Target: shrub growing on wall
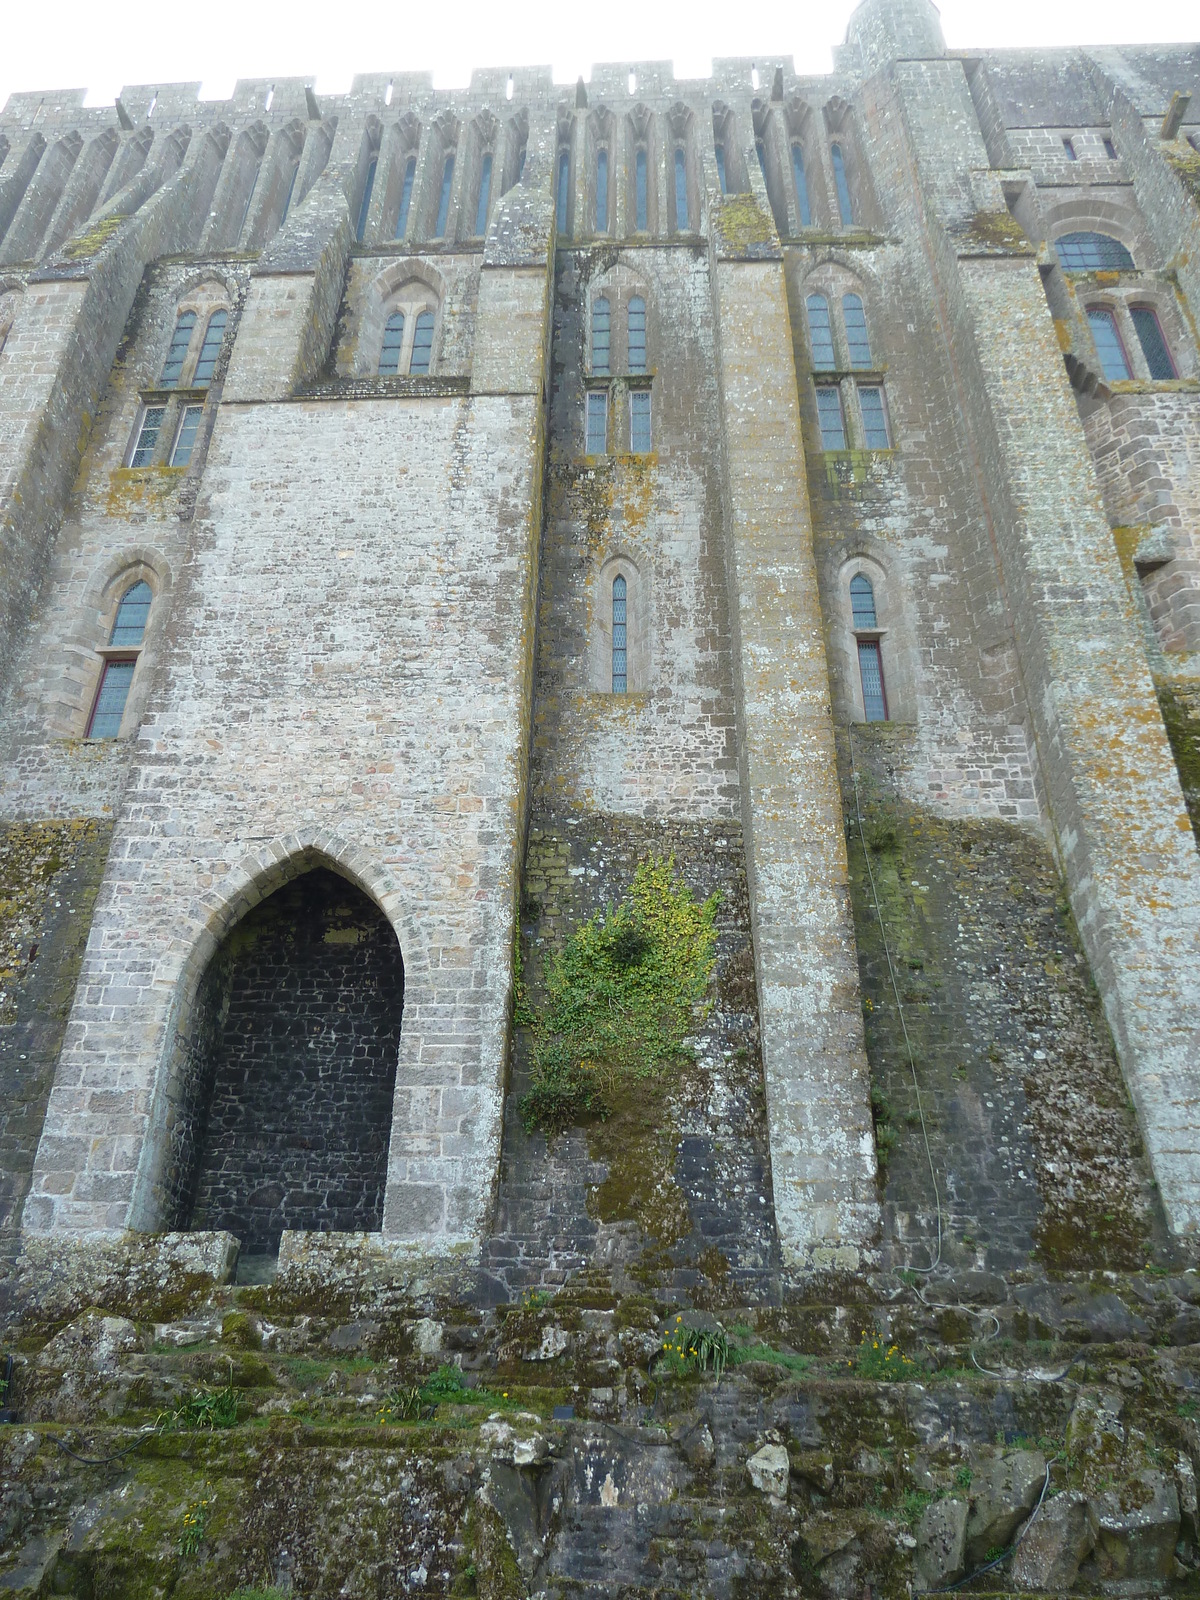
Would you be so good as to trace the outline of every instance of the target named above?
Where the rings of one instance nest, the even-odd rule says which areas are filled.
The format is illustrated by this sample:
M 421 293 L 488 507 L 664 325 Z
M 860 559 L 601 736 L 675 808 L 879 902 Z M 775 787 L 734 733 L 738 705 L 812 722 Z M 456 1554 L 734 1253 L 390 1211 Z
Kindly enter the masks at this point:
M 637 868 L 626 900 L 574 929 L 561 952 L 546 957 L 544 1007 L 534 1011 L 533 1083 L 520 1105 L 526 1126 L 556 1131 L 590 1116 L 606 1116 L 622 1086 L 639 1079 L 654 1079 L 687 1056 L 684 1040 L 711 1009 L 710 986 L 715 960 L 717 893 L 700 903 L 676 876 L 673 858 L 643 861 Z

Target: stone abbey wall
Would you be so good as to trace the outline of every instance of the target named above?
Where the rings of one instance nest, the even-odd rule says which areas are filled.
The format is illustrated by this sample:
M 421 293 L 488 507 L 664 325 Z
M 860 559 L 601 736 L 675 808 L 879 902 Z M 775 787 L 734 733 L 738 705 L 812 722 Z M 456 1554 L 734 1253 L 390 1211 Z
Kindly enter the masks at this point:
M 392 1249 L 487 1251 L 506 1184 L 523 1192 L 528 1236 L 538 1183 L 514 1167 L 521 1051 L 512 1023 L 523 897 L 550 838 L 640 838 L 685 862 L 697 836 L 729 838 L 753 974 L 752 1150 L 787 1271 L 918 1258 L 930 1219 L 916 1146 L 878 1157 L 879 1105 L 894 1072 L 875 938 L 845 769 L 866 712 L 850 579 L 870 579 L 889 718 L 867 774 L 907 826 L 923 816 L 1035 872 L 1042 901 L 1067 906 L 1104 1020 L 1080 983 L 1054 995 L 1083 1085 L 1110 1118 L 1116 1207 L 1148 1250 L 1189 1247 L 1200 1206 L 1196 1087 L 1200 866 L 1186 803 L 1196 804 L 1196 150 L 1200 94 L 1193 53 L 1180 49 L 949 56 L 927 4 L 867 0 L 828 78 L 800 78 L 786 60 L 718 63 L 711 81 L 677 82 L 661 65 L 605 66 L 572 89 L 533 69 L 478 73 L 465 92 L 436 91 L 419 75 L 368 74 L 338 98 L 296 81 L 240 83 L 230 103 L 200 102 L 187 86 L 127 90 L 114 108 L 85 108 L 71 96 L 15 96 L 0 116 L 0 503 L 5 611 L 0 812 L 9 826 L 112 829 L 79 976 L 61 967 L 74 996 L 54 1067 L 28 1077 L 10 1191 L 29 1231 L 158 1230 L 178 1215 L 175 1154 L 194 1119 L 189 1061 L 213 1051 L 202 993 L 216 951 L 258 903 L 311 870 L 339 872 L 377 904 L 399 940 L 405 989 L 381 1219 L 363 1209 Z M 973 1134 L 951 1080 L 938 1161 L 1014 1147 L 949 1211 L 963 1262 L 1037 1260 L 1066 1181 L 1036 1152 L 1085 1135 L 1019 1082 L 971 1057 Z M 150 586 L 151 608 L 118 738 L 87 738 L 119 601 L 135 580 Z M 1008 910 L 948 890 L 924 935 L 945 972 L 956 928 L 1002 951 Z M 1063 233 L 1092 230 L 1121 241 L 1133 268 L 1071 272 L 1053 250 Z M 1102 304 L 1126 330 L 1131 377 L 1105 377 L 1088 318 Z M 583 1139 L 552 1181 L 587 1211 L 606 1180 Z M 1177 375 L 1152 379 L 1128 318 L 1146 306 L 1158 317 Z M 976 1028 L 970 1005 L 938 1010 L 937 1081 Z M 997 1044 L 1027 1031 L 1019 983 L 988 1001 Z M 614 578 L 628 592 L 626 692 L 612 692 Z M 978 1225 L 987 1201 L 1012 1221 L 992 1260 Z M 629 303 L 646 303 L 645 365 L 629 360 Z M 609 370 L 593 349 L 593 308 L 611 306 Z M 584 1271 L 597 1232 L 580 1216 L 567 1255 Z M 163 370 L 180 315 L 195 325 L 177 372 Z M 147 414 L 162 412 L 159 441 L 136 466 L 133 452 Z M 226 319 L 209 372 L 195 370 L 213 312 Z M 604 450 L 588 449 L 586 407 L 605 406 Z M 831 354 L 814 343 L 813 296 L 829 308 Z M 635 448 L 633 405 L 649 401 L 650 449 Z M 703 1230 L 697 1180 L 675 1174 L 697 1212 L 679 1236 Z M 1045 963 L 1065 960 L 1067 921 L 1046 944 Z M 185 415 L 196 424 L 189 457 L 176 462 Z

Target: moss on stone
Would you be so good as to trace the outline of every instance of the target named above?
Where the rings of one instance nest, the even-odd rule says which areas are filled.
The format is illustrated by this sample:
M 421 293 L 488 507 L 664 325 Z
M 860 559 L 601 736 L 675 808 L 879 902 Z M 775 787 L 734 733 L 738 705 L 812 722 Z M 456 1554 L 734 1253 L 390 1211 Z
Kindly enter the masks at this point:
M 125 214 L 114 214 L 97 221 L 88 229 L 65 244 L 59 253 L 68 260 L 79 261 L 96 255 L 118 230 L 126 218 Z
M 1169 680 L 1160 676 L 1155 678 L 1155 687 L 1187 807 L 1198 842 L 1200 842 L 1200 681 Z

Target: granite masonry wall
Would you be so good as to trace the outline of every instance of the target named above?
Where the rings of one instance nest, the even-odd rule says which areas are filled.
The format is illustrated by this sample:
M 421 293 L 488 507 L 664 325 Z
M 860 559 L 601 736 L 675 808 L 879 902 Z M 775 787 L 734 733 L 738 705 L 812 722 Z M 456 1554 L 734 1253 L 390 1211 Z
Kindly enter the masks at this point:
M 513 1120 L 523 1063 L 510 1015 L 522 872 L 536 880 L 550 856 L 605 893 L 643 845 L 695 850 L 696 873 L 746 885 L 724 937 L 755 973 L 727 1027 L 758 1042 L 736 1071 L 714 1041 L 714 1101 L 746 1129 L 736 1157 L 711 1154 L 712 1117 L 671 1182 L 697 1207 L 705 1183 L 723 1190 L 712 1214 L 689 1210 L 661 1270 L 690 1273 L 710 1237 L 736 1274 L 863 1264 L 928 1232 L 918 1155 L 901 1136 L 877 1171 L 881 1045 L 867 1000 L 879 986 L 835 740 L 864 717 L 850 578 L 870 577 L 890 715 L 886 791 L 905 840 L 952 823 L 955 866 L 977 849 L 1035 883 L 1036 946 L 1071 982 L 997 1000 L 996 1038 L 1064 1029 L 1112 1168 L 1092 1172 L 1130 1252 L 1161 1247 L 1154 1181 L 1169 1234 L 1186 1246 L 1200 1214 L 1195 1118 L 1200 865 L 1184 799 L 1195 795 L 1196 391 L 1196 118 L 1162 126 L 1174 92 L 1200 94 L 1194 55 L 1183 49 L 948 56 L 926 0 L 864 0 L 829 77 L 799 77 L 786 59 L 716 63 L 711 81 L 676 81 L 661 63 L 607 64 L 572 89 L 533 69 L 478 72 L 466 91 L 438 92 L 420 75 L 371 73 L 334 98 L 299 80 L 240 83 L 228 103 L 199 101 L 194 86 L 128 88 L 115 108 L 84 108 L 76 95 L 12 97 L 0 122 L 0 503 L 4 541 L 0 813 L 9 824 L 110 829 L 113 836 L 43 1124 L 44 1085 L 21 1099 L 13 1162 L 34 1166 L 24 1226 L 52 1233 L 160 1229 L 181 1207 L 177 1134 L 206 1115 L 191 1066 L 215 1047 L 204 974 L 232 928 L 313 868 L 339 873 L 374 903 L 399 942 L 405 986 L 381 1232 L 392 1248 L 490 1248 L 494 1294 L 597 1264 L 599 1161 L 583 1134 L 541 1152 Z M 1059 1125 L 1012 1058 L 941 1130 L 946 1171 L 971 1151 L 987 1174 L 947 1215 L 997 1260 L 1076 1258 L 1086 1247 L 1040 1150 Z M 1158 313 L 1179 376 L 1105 383 L 1086 313 L 1097 296 L 1121 318 L 1142 303 Z M 131 581 L 146 581 L 153 603 L 118 739 L 85 737 L 116 606 Z M 933 946 L 958 922 L 997 952 L 1014 938 L 999 867 L 942 884 Z M 161 377 L 176 315 L 221 308 L 228 323 L 210 382 Z M 1134 269 L 1079 275 L 1062 269 L 1054 240 L 1091 229 L 1120 239 Z M 612 581 L 629 592 L 628 692 L 612 693 Z M 145 406 L 169 413 L 154 464 L 127 466 Z M 838 385 L 847 432 L 841 447 L 821 434 L 817 381 Z M 611 367 L 596 370 L 590 316 L 599 294 L 611 303 Z M 833 367 L 817 356 L 807 303 L 818 293 L 832 310 Z M 398 309 L 408 330 L 395 375 L 377 372 L 385 324 Z M 628 303 L 647 302 L 647 370 L 628 361 Z M 606 449 L 585 449 L 585 390 L 606 396 Z M 183 404 L 202 412 L 190 462 L 168 465 Z M 435 316 L 429 372 L 409 370 L 418 309 Z M 633 450 L 631 403 L 649 391 L 652 448 Z M 882 392 L 888 445 L 864 432 L 865 388 Z M 949 1063 L 965 1013 L 942 1009 L 936 1052 Z M 862 300 L 869 352 L 849 340 L 846 296 Z M 977 1239 L 985 1200 L 1009 1218 L 1003 1238 Z M 1076 955 L 1090 968 L 1115 1050 L 1114 1066 Z M 553 1249 L 532 1247 L 553 1213 Z M 934 875 L 921 849 L 903 871 Z M 776 1230 L 754 1231 L 759 1197 Z

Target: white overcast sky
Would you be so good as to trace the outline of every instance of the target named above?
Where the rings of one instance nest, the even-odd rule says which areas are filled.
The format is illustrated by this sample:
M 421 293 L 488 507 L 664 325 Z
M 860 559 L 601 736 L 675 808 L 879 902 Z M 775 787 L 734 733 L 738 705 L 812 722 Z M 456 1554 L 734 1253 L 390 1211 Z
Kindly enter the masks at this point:
M 344 91 L 357 71 L 431 70 L 439 88 L 464 85 L 472 67 L 549 64 L 561 81 L 587 74 L 591 61 L 671 60 L 678 76 L 706 75 L 714 56 L 792 55 L 801 73 L 831 71 L 831 46 L 843 39 L 853 0 L 825 0 L 821 5 L 780 0 L 530 0 L 481 4 L 474 0 L 358 0 L 340 5 L 299 0 L 248 0 L 200 7 L 163 0 L 59 0 L 49 8 L 10 1 L 0 43 L 0 105 L 12 91 L 86 87 L 89 104 L 110 104 L 122 85 L 201 80 L 203 96 L 226 98 L 237 78 L 315 75 L 317 91 Z M 954 49 L 1146 42 L 1192 42 L 1200 38 L 1200 5 L 1191 0 L 1015 0 L 944 0 L 941 10 L 947 44 Z

